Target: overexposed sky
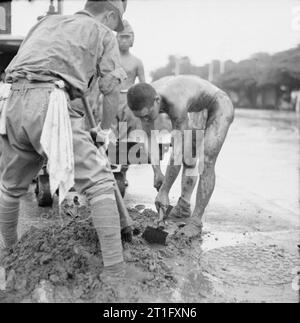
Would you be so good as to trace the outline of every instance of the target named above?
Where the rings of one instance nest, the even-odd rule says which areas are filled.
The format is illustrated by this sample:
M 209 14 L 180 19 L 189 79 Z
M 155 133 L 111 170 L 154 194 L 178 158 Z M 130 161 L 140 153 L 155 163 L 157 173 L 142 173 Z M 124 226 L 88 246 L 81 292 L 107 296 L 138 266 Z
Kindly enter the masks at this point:
M 293 47 L 300 43 L 300 19 L 298 24 L 297 19 L 300 15 L 300 0 L 129 0 L 125 16 L 133 26 L 136 34 L 136 40 L 132 52 L 143 60 L 148 73 L 155 68 L 165 65 L 168 56 L 172 54 L 189 56 L 195 64 L 204 64 L 214 59 L 219 59 L 223 60 L 230 59 L 237 61 L 244 59 L 257 52 L 266 52 L 273 53 Z M 47 10 L 49 2 L 45 0 L 34 0 L 31 4 L 23 0 L 14 0 L 13 5 L 13 33 L 17 35 L 25 35 L 29 29 L 36 21 L 36 17 Z M 85 0 L 64 0 L 64 13 L 71 14 L 82 8 Z

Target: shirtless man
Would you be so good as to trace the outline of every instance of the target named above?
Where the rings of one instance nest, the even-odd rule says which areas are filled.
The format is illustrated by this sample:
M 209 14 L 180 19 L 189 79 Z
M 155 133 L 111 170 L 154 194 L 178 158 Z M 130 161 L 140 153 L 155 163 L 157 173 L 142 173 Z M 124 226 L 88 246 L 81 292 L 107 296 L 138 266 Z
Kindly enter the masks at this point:
M 134 32 L 128 21 L 124 20 L 124 30 L 118 33 L 117 36 L 121 58 L 121 64 L 127 75 L 127 79 L 122 83 L 122 90 L 127 92 L 127 91 L 135 82 L 138 77 L 139 82 L 145 82 L 145 76 L 143 63 L 141 60 L 130 53 L 130 48 L 133 47 L 134 41 Z
M 183 168 L 181 197 L 169 216 L 172 219 L 186 220 L 191 217 L 188 225 L 178 232 L 192 238 L 201 235 L 202 229 L 202 217 L 214 190 L 215 184 L 215 166 L 217 158 L 225 140 L 229 128 L 234 118 L 234 109 L 232 103 L 227 95 L 214 85 L 196 76 L 187 76 L 182 75 L 162 78 L 151 85 L 145 83 L 132 86 L 128 92 L 128 105 L 135 115 L 141 119 L 143 128 L 149 136 L 154 128 L 154 122 L 158 117 L 160 113 L 166 113 L 170 118 L 174 130 L 179 130 L 183 134 L 185 130 L 204 130 L 204 168 L 200 176 L 195 208 L 192 215 L 190 200 L 199 176 L 190 175 L 192 170 L 197 168 L 196 162 L 188 163 L 183 158 Z M 174 149 L 164 177 L 159 166 L 153 166 L 155 178 L 155 186 L 160 188 L 156 201 L 157 210 L 163 209 L 165 213 L 169 203 L 169 192 L 179 174 L 182 166 L 175 163 Z M 206 119 L 202 127 L 201 123 L 202 116 Z
M 141 82 L 145 82 L 145 75 L 143 63 L 141 60 L 130 53 L 130 48 L 133 47 L 134 41 L 134 32 L 128 21 L 124 20 L 123 22 L 124 26 L 124 30 L 118 33 L 117 36 L 119 47 L 121 59 L 121 64 L 127 75 L 127 79 L 122 82 L 121 87 L 121 91 L 118 115 L 117 116 L 117 127 L 120 122 L 127 122 L 127 132 L 120 128 L 119 139 L 128 138 L 131 132 L 137 129 L 141 128 L 140 122 L 138 118 L 136 118 L 128 107 L 127 102 L 127 93 L 129 88 L 134 85 L 137 78 Z M 126 174 L 129 166 L 122 166 L 122 172 L 124 176 L 125 180 L 125 185 L 128 186 L 128 183 L 126 179 Z

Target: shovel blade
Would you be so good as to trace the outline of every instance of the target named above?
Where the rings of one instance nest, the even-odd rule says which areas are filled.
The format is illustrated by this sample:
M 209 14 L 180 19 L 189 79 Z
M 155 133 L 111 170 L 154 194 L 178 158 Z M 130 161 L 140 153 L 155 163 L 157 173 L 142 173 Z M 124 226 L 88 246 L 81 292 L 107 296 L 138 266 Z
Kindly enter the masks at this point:
M 147 242 L 151 244 L 155 244 L 166 245 L 166 240 L 168 236 L 168 232 L 165 231 L 160 228 L 155 228 L 148 226 L 144 232 L 142 236 Z

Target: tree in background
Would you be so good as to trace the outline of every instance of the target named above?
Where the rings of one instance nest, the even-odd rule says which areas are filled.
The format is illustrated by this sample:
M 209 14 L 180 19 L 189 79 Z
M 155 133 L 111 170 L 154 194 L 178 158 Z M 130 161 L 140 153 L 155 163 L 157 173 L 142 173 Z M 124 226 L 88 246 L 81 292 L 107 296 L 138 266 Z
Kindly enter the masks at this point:
M 205 79 L 211 79 L 217 85 L 226 91 L 232 94 L 236 94 L 238 106 L 256 108 L 281 108 L 284 104 L 290 102 L 290 93 L 294 90 L 300 89 L 300 44 L 298 47 L 272 55 L 265 53 L 258 53 L 253 55 L 248 59 L 236 63 L 232 61 L 226 61 L 223 66 L 220 61 L 214 61 L 210 64 L 202 66 L 197 66 L 193 65 L 188 57 L 182 57 L 170 56 L 167 65 L 152 72 L 151 74 L 154 81 L 166 76 L 171 75 L 186 74 L 197 75 Z

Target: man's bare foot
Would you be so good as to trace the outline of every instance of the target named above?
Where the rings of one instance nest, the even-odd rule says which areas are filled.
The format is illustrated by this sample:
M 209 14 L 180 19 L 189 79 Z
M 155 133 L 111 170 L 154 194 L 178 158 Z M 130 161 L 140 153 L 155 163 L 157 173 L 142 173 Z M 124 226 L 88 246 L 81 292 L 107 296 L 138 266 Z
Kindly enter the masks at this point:
M 189 219 L 191 216 L 191 207 L 190 203 L 181 198 L 180 198 L 177 204 L 170 212 L 167 219 L 170 220 L 177 221 L 181 221 Z
M 178 231 L 177 231 L 175 235 L 178 237 L 182 237 L 187 238 L 191 240 L 193 239 L 200 238 L 202 234 L 202 230 L 203 226 L 201 219 L 194 218 L 188 224 Z
M 105 282 L 106 283 L 112 283 L 121 279 L 121 280 L 132 281 L 143 283 L 153 280 L 154 278 L 153 274 L 150 274 L 145 272 L 141 269 L 132 265 L 126 264 L 127 263 L 123 263 L 113 266 L 104 268 L 103 272 L 100 276 L 101 281 Z

